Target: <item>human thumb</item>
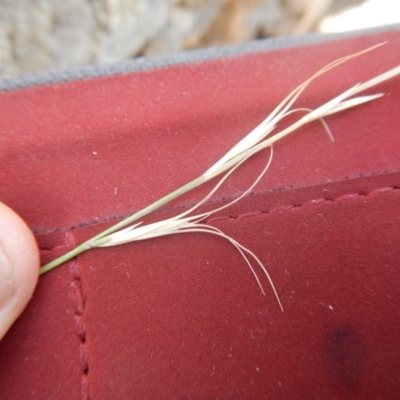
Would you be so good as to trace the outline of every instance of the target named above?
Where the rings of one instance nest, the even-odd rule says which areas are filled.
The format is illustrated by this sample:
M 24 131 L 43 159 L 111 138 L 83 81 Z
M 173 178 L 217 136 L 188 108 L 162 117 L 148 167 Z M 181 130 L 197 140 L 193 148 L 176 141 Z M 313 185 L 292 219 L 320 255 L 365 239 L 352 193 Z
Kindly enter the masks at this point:
M 30 230 L 20 217 L 8 207 L 0 202 L 0 339 L 2 338 L 21 313 L 32 296 L 35 287 L 38 279 L 39 265 L 39 252 L 34 238 Z

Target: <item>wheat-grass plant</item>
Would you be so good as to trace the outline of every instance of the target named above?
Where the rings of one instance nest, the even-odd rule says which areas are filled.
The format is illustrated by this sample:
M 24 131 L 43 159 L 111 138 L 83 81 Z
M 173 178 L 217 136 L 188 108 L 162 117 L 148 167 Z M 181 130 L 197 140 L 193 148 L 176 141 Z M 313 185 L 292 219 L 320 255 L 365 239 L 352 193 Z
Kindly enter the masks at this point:
M 97 247 L 107 247 L 174 234 L 183 233 L 199 232 L 208 233 L 222 237 L 230 241 L 240 253 L 248 265 L 263 293 L 263 287 L 250 259 L 256 262 L 265 275 L 271 286 L 281 308 L 282 306 L 272 280 L 263 264 L 255 254 L 232 238 L 226 235 L 218 229 L 202 222 L 212 214 L 225 208 L 240 200 L 252 190 L 266 172 L 272 160 L 272 148 L 273 144 L 303 126 L 315 120 L 320 120 L 330 135 L 330 131 L 324 120 L 325 117 L 379 98 L 384 93 L 352 97 L 382 82 L 392 78 L 400 73 L 400 65 L 366 82 L 357 84 L 324 104 L 315 109 L 300 108 L 290 109 L 310 83 L 323 74 L 351 59 L 373 50 L 383 44 L 379 44 L 339 59 L 325 66 L 296 88 L 275 108 L 271 114 L 232 148 L 219 160 L 200 176 L 192 181 L 116 224 L 81 244 L 71 251 L 40 268 L 40 275 L 45 273 L 88 250 Z M 192 215 L 195 210 L 212 196 L 229 176 L 244 162 L 257 153 L 267 148 L 271 149 L 269 160 L 262 172 L 249 188 L 237 198 L 230 203 L 209 212 Z M 225 172 L 227 172 L 210 193 L 194 207 L 174 217 L 146 225 L 140 223 L 131 224 L 176 198 Z M 287 127 L 271 135 L 276 130 L 278 122 L 294 112 L 304 112 L 303 116 Z

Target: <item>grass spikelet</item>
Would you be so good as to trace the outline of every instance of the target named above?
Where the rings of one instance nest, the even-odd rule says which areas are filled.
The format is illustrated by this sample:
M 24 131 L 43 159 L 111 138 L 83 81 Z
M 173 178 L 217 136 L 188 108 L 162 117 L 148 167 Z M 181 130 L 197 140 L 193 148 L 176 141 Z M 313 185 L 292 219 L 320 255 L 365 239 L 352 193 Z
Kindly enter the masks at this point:
M 240 200 L 249 193 L 265 174 L 272 160 L 272 148 L 273 144 L 305 125 L 316 120 L 321 121 L 329 135 L 333 139 L 328 126 L 324 120 L 326 116 L 378 99 L 383 93 L 365 95 L 354 97 L 360 93 L 400 74 L 400 65 L 372 79 L 354 86 L 325 103 L 315 109 L 301 108 L 291 108 L 302 93 L 315 79 L 336 67 L 354 58 L 371 51 L 383 44 L 379 44 L 371 47 L 332 62 L 321 69 L 292 91 L 263 121 L 233 147 L 219 160 L 200 176 L 192 181 L 97 235 L 83 243 L 73 250 L 40 268 L 40 275 L 47 272 L 82 253 L 92 248 L 114 246 L 140 240 L 146 240 L 162 236 L 183 233 L 209 233 L 226 239 L 237 249 L 247 264 L 254 276 L 263 293 L 265 293 L 260 280 L 250 260 L 258 265 L 270 284 L 281 309 L 284 309 L 268 272 L 257 256 L 248 249 L 218 229 L 203 222 L 209 216 L 230 206 Z M 254 155 L 267 148 L 271 148 L 270 159 L 261 173 L 248 189 L 237 198 L 228 204 L 206 213 L 190 215 L 209 199 L 238 167 Z M 207 196 L 194 207 L 174 217 L 147 225 L 140 223 L 131 224 L 183 194 L 220 175 L 225 172 L 225 176 L 220 180 Z M 275 133 L 279 121 L 296 112 L 305 114 L 289 126 Z

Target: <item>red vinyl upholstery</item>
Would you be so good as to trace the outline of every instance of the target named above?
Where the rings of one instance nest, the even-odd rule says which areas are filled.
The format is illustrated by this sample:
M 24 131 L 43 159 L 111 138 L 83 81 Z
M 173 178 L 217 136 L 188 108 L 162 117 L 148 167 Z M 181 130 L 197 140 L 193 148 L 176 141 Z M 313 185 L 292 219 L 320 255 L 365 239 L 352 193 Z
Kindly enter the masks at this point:
M 172 236 L 89 252 L 41 277 L 32 301 L 0 345 L 0 399 L 379 399 L 399 399 L 400 389 L 400 77 L 367 91 L 371 93 L 385 92 L 385 96 L 372 103 L 326 118 L 336 142 L 330 142 L 321 124 L 314 123 L 276 144 L 270 169 L 251 195 L 207 221 L 249 248 L 262 260 L 272 277 L 285 309 L 281 312 L 265 277 L 260 277 L 267 294 L 263 297 L 249 268 L 234 247 L 224 239 L 200 233 Z M 0 94 L 0 199 L 20 214 L 35 232 L 44 264 L 110 225 L 200 175 L 272 111 L 291 90 L 330 61 L 385 40 L 389 44 L 340 67 L 314 82 L 296 104 L 313 108 L 351 86 L 399 64 L 400 30 L 338 39 L 327 42 L 144 71 L 16 90 Z M 268 157 L 268 152 L 259 154 L 238 169 L 211 201 L 212 206 L 222 205 L 241 194 L 259 174 Z M 215 180 L 160 209 L 146 220 L 151 221 L 174 215 L 199 201 L 215 185 Z

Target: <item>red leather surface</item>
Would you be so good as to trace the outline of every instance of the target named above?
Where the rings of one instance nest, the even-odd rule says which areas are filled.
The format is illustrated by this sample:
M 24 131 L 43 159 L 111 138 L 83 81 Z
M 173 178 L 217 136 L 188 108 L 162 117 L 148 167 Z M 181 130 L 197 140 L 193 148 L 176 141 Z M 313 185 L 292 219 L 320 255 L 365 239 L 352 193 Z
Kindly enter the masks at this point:
M 179 235 L 107 249 L 95 249 L 43 276 L 29 306 L 0 345 L 0 398 L 87 399 L 131 398 L 145 399 L 162 398 L 397 399 L 400 388 L 399 266 L 400 262 L 400 78 L 396 78 L 368 92 L 384 91 L 387 95 L 374 102 L 326 119 L 336 139 L 333 145 L 317 122 L 277 144 L 271 168 L 251 195 L 207 221 L 254 251 L 269 269 L 285 309 L 282 314 L 265 279 L 266 297 L 262 296 L 253 277 L 240 255 L 226 240 L 204 234 Z M 400 32 L 388 32 L 306 46 L 123 75 L 57 84 L 0 94 L 0 199 L 20 213 L 37 235 L 43 262 L 53 259 L 123 216 L 135 211 L 201 174 L 269 113 L 285 95 L 327 62 L 388 39 L 389 44 L 336 69 L 307 90 L 297 104 L 310 108 L 357 83 L 399 64 Z M 221 205 L 246 190 L 268 157 L 261 153 L 238 170 L 213 199 L 212 206 Z M 162 219 L 194 204 L 212 187 L 211 183 L 166 206 L 147 220 Z

